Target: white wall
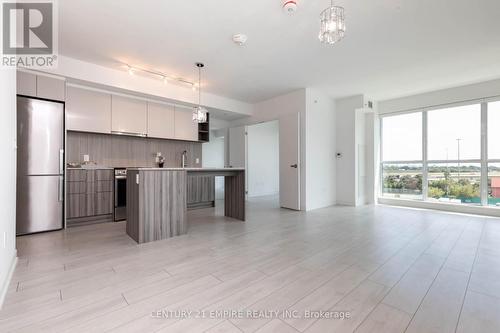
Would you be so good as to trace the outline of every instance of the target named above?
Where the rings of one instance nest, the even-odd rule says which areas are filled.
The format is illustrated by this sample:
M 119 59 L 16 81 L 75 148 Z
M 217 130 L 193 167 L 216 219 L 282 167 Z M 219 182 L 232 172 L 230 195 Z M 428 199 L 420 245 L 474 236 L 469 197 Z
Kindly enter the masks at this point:
M 336 180 L 336 194 L 337 204 L 346 205 L 356 205 L 357 201 L 357 193 L 356 189 L 357 183 L 357 163 L 356 130 L 356 110 L 364 107 L 364 97 L 360 95 L 358 96 L 335 100 L 336 120 L 336 151 L 342 154 L 342 157 L 337 159 Z
M 279 193 L 279 121 L 272 121 L 254 125 L 247 126 L 247 168 L 248 190 L 248 197 L 254 197 L 270 195 L 274 195 Z
M 475 84 L 467 85 L 415 95 L 389 100 L 378 102 L 378 108 L 379 114 L 384 114 L 402 111 L 407 111 L 436 106 L 462 102 L 485 98 L 495 97 L 500 96 L 500 80 L 494 80 Z
M 0 156 L 2 156 L 2 163 L 0 163 L 0 198 L 0 211 L 2 215 L 0 221 L 0 307 L 3 302 L 9 281 L 17 260 L 15 244 L 16 222 L 16 150 L 14 149 L 16 137 L 16 74 L 15 70 L 5 69 L 0 69 Z
M 215 118 L 211 116 L 210 119 L 210 130 L 215 130 L 224 129 L 228 127 L 229 125 L 229 121 L 221 119 Z
M 333 205 L 336 203 L 336 138 L 335 134 L 336 128 L 336 121 L 334 104 L 330 97 L 316 90 L 307 88 L 306 93 L 306 194 L 306 209 L 310 210 Z
M 214 131 L 211 131 L 210 136 L 210 142 L 202 144 L 202 167 L 208 167 L 223 168 L 225 165 L 225 138 L 222 136 L 218 137 L 214 135 Z M 215 177 L 215 191 L 216 199 L 224 199 L 224 177 Z
M 366 130 L 367 132 L 366 123 L 366 114 L 364 109 L 357 109 L 355 112 L 355 142 L 354 146 L 355 152 L 355 201 L 355 206 L 366 204 L 367 202 L 366 196 L 367 188 L 367 157 Z
M 374 109 L 374 111 L 365 115 L 366 137 L 366 192 L 365 196 L 367 204 L 374 204 L 376 201 L 376 192 L 378 188 L 378 178 L 379 152 L 379 118 Z
M 282 95 L 257 103 L 253 105 L 253 113 L 247 117 L 230 122 L 230 127 L 255 124 L 268 121 L 277 120 L 279 119 L 281 115 L 287 115 L 291 113 L 301 113 L 305 112 L 305 103 L 306 89 L 299 89 L 286 94 Z

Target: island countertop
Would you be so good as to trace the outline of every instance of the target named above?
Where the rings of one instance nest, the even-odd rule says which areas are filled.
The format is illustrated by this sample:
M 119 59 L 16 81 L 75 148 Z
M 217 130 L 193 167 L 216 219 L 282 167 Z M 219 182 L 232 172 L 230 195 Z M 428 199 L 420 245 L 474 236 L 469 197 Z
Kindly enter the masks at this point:
M 245 171 L 245 168 L 209 168 L 211 167 L 203 168 L 166 168 L 146 167 L 134 167 L 130 168 L 126 168 L 129 170 L 146 171 L 213 171 L 215 172 L 220 171 Z

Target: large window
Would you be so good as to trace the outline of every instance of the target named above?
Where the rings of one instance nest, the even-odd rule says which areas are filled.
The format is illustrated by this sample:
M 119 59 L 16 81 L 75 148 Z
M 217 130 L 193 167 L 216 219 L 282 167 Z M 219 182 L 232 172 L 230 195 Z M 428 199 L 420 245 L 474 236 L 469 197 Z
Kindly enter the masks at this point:
M 487 118 L 488 126 L 488 137 L 487 141 L 488 145 L 488 198 L 487 200 L 489 205 L 493 206 L 500 207 L 500 102 L 494 102 L 492 103 L 488 103 L 488 114 Z
M 383 153 L 384 161 L 418 161 L 422 160 L 422 113 L 411 113 L 413 114 L 408 114 L 384 118 L 383 121 Z
M 500 160 L 500 102 L 488 103 L 488 159 L 496 159 Z
M 418 113 L 407 114 L 384 118 L 382 125 L 383 129 L 382 148 L 383 159 L 385 162 L 382 168 L 382 192 L 386 197 L 412 199 L 422 199 L 422 114 Z
M 386 197 L 410 199 L 422 199 L 422 164 L 384 164 L 383 171 L 383 192 Z
M 481 105 L 478 104 L 474 105 L 428 111 L 428 160 L 444 161 L 451 160 L 479 160 L 481 156 Z
M 465 205 L 487 205 L 500 207 L 500 102 L 484 103 L 429 110 L 400 115 L 382 117 L 381 172 L 381 193 L 382 197 L 421 200 L 439 203 L 451 203 Z
M 500 163 L 490 163 L 488 169 L 488 204 L 494 206 L 500 207 Z
M 481 185 L 481 165 L 479 164 L 439 163 L 441 164 L 428 164 L 428 194 L 427 196 L 429 201 L 445 202 L 462 204 L 477 205 L 481 205 L 481 199 L 480 193 Z

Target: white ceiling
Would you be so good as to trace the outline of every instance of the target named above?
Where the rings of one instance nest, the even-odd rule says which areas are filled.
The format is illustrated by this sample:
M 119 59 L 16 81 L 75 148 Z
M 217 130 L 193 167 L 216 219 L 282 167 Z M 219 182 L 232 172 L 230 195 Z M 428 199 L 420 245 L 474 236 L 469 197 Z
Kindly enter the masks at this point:
M 380 100 L 500 77 L 500 0 L 370 0 L 336 1 L 347 9 L 347 37 L 339 44 L 332 46 L 323 45 L 317 40 L 319 12 L 329 5 L 329 0 L 301 0 L 297 14 L 290 17 L 281 12 L 281 0 L 165 0 L 136 1 L 132 0 L 72 0 L 59 2 L 60 18 L 60 54 L 107 66 L 117 66 L 120 61 L 151 68 L 196 80 L 195 61 L 203 61 L 207 65 L 204 77 L 207 92 L 250 102 L 257 102 L 301 87 L 314 87 L 322 89 L 334 97 L 340 97 L 361 94 Z M 230 40 L 234 33 L 246 33 L 249 38 L 246 46 L 238 47 Z

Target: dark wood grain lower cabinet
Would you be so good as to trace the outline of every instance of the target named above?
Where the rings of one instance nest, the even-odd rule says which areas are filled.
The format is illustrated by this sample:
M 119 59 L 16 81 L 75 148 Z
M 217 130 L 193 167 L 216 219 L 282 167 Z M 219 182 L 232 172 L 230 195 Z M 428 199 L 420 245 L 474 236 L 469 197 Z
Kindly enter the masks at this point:
M 211 176 L 192 176 L 188 175 L 187 180 L 187 205 L 188 209 L 195 209 L 200 208 L 211 207 L 215 206 L 215 177 Z
M 113 180 L 114 182 L 113 170 L 67 170 L 67 184 L 66 207 L 67 225 L 71 226 L 91 223 L 104 222 L 108 222 L 113 220 L 113 201 L 114 197 L 113 188 Z
M 66 207 L 66 213 L 67 219 L 72 219 L 82 217 L 84 216 L 85 204 L 85 194 L 73 194 L 69 193 L 66 197 L 67 201 Z
M 113 214 L 113 193 L 111 192 L 104 192 L 100 193 L 97 193 L 96 196 L 95 215 L 104 215 Z

